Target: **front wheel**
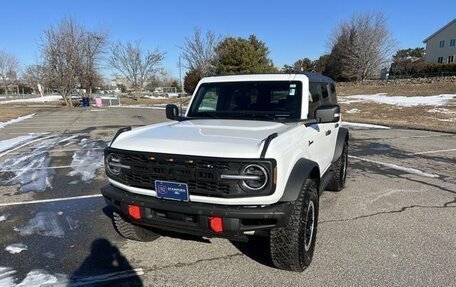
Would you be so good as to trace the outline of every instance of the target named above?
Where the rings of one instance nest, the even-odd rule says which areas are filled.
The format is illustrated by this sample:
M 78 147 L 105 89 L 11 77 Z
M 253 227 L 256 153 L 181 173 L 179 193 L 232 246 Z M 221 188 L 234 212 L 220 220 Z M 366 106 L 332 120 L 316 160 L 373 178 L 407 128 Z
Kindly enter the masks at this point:
M 122 236 L 127 239 L 138 241 L 153 241 L 159 238 L 160 235 L 144 227 L 139 226 L 132 223 L 125 219 L 122 215 L 117 212 L 113 212 L 113 219 L 112 217 L 114 227 L 117 232 Z
M 307 179 L 302 188 L 297 200 L 294 202 L 288 223 L 285 227 L 273 229 L 271 230 L 270 241 L 271 258 L 275 267 L 286 270 L 300 272 L 304 271 L 311 263 L 314 251 L 317 232 L 319 205 L 319 201 L 317 185 L 313 179 Z

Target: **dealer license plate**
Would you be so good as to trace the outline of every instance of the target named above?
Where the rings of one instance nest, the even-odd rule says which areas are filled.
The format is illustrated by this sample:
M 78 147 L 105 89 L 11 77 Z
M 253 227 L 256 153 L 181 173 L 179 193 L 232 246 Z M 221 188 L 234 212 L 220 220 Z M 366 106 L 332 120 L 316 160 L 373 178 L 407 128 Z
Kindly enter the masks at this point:
M 170 200 L 185 201 L 189 201 L 189 197 L 188 188 L 187 184 L 181 183 L 172 182 L 155 180 L 155 190 L 158 198 L 161 198 Z

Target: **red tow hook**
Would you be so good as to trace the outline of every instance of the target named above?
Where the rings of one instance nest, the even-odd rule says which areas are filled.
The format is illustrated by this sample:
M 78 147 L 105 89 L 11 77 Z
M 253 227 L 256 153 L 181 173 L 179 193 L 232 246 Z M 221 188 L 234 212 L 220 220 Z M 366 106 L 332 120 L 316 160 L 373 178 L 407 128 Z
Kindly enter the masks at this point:
M 140 207 L 136 205 L 129 205 L 128 208 L 129 215 L 133 218 L 137 220 L 141 219 L 141 214 Z
M 223 218 L 221 217 L 209 217 L 209 222 L 210 228 L 213 232 L 218 233 L 222 233 L 223 231 Z

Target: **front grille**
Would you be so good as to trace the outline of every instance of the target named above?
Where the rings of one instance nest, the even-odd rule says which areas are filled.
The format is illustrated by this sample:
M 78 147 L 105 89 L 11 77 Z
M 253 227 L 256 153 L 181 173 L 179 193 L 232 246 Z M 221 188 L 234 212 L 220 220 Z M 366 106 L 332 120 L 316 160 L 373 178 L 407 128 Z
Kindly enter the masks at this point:
M 271 161 L 265 160 L 252 160 L 224 159 L 152 153 L 120 150 L 109 148 L 104 153 L 114 152 L 120 156 L 121 162 L 124 165 L 130 166 L 130 169 L 123 169 L 120 175 L 112 178 L 122 183 L 130 186 L 148 189 L 155 189 L 155 180 L 169 181 L 174 182 L 187 183 L 190 195 L 196 195 L 227 198 L 231 197 L 263 195 L 272 191 L 272 185 L 268 185 L 268 190 L 251 194 L 243 190 L 238 181 L 220 179 L 220 174 L 239 174 L 243 167 L 250 162 L 258 163 L 263 162 L 269 171 L 272 170 L 272 166 Z

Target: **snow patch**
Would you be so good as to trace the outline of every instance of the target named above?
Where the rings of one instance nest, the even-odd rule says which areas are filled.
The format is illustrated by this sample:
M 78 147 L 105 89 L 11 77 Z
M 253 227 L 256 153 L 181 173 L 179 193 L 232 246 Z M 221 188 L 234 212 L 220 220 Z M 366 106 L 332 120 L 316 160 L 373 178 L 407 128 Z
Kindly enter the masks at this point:
M 26 276 L 23 281 L 15 287 L 38 286 L 67 286 L 68 282 L 67 276 L 64 274 L 60 274 L 58 273 L 54 275 L 50 274 L 44 270 L 31 270 Z
M 5 251 L 7 251 L 12 254 L 16 254 L 26 250 L 28 250 L 28 246 L 22 243 L 15 243 L 8 245 L 5 249 Z
M 356 108 L 352 108 L 354 109 L 351 109 L 345 112 L 349 114 L 358 113 L 360 112 L 360 110 Z
M 58 273 L 54 275 L 52 275 L 47 272 L 43 270 L 33 270 L 27 273 L 26 277 L 20 283 L 16 284 L 17 279 L 15 275 L 16 275 L 17 271 L 9 267 L 0 267 L 0 286 L 5 287 L 18 287 L 41 286 L 51 286 L 55 287 L 59 286 L 68 286 L 69 281 L 66 275 Z
M 68 172 L 68 176 L 76 176 L 80 175 L 82 182 L 89 183 L 96 177 L 96 173 L 98 169 L 104 166 L 103 158 L 104 154 L 103 148 L 107 147 L 107 143 L 104 141 L 90 141 L 86 139 L 82 139 L 80 143 L 82 148 L 74 153 L 72 162 L 71 163 L 72 171 Z M 73 181 L 69 184 L 76 184 L 77 182 Z
M 371 124 L 360 123 L 348 122 L 342 121 L 342 125 L 346 126 L 359 127 L 369 128 L 384 129 L 391 129 L 390 127 L 386 126 L 377 125 Z
M 30 151 L 26 151 L 8 159 L 0 164 L 0 172 L 4 174 L 0 179 L 0 185 L 20 185 L 19 191 L 24 192 L 29 192 L 31 191 L 40 192 L 44 191 L 48 188 L 52 188 L 52 180 L 55 174 L 55 170 L 48 168 L 51 161 L 49 154 L 49 150 L 66 141 L 72 141 L 66 136 L 56 136 L 52 135 L 41 139 L 37 139 L 38 142 L 33 145 Z
M 166 97 L 162 96 L 152 96 L 146 95 L 148 96 L 143 96 L 144 98 L 155 99 L 163 99 Z
M 40 136 L 39 134 L 30 134 L 28 135 L 21 136 L 14 138 L 0 141 L 0 157 L 5 156 L 3 155 L 8 154 L 4 151 L 7 151 L 25 143 Z
M 456 111 L 452 111 L 448 109 L 444 108 L 435 108 L 428 110 L 428 112 L 435 113 L 452 114 L 456 114 Z
M 69 216 L 66 216 L 65 218 L 67 222 L 70 229 L 70 230 L 74 230 L 78 228 L 80 226 L 79 221 L 79 220 L 74 219 Z
M 32 118 L 36 113 L 35 113 L 19 117 L 15 119 L 10 120 L 6 122 L 0 122 L 0 129 L 1 129 L 8 125 L 16 123 Z
M 62 99 L 62 96 L 58 95 L 49 95 L 47 96 L 39 97 L 24 99 L 18 99 L 10 100 L 0 101 L 0 104 L 17 103 L 39 103 L 51 101 L 58 101 Z
M 59 222 L 58 216 L 56 212 L 43 211 L 45 212 L 40 212 L 35 215 L 35 217 L 30 220 L 24 227 L 20 228 L 14 228 L 14 230 L 18 232 L 22 236 L 26 236 L 34 234 L 38 234 L 44 236 L 64 238 L 65 233 Z
M 387 104 L 392 105 L 409 107 L 423 105 L 433 106 L 437 106 L 444 105 L 450 102 L 451 100 L 456 98 L 456 94 L 445 94 L 430 96 L 413 96 L 409 97 L 401 96 L 389 96 L 385 93 L 378 93 L 380 94 L 364 95 L 355 95 L 351 96 L 339 97 L 339 102 L 347 104 L 359 102 L 373 102 L 381 104 Z
M 3 221 L 7 220 L 10 215 L 11 214 L 2 214 L 4 215 L 0 215 L 0 222 Z
M 55 253 L 51 252 L 52 251 L 48 251 L 41 254 L 43 255 L 43 256 L 47 258 L 51 259 L 55 258 Z
M 147 105 L 121 105 L 117 106 L 113 105 L 114 106 L 110 106 L 110 108 L 132 108 L 147 109 L 164 110 L 166 109 L 165 105 L 145 106 Z
M 15 275 L 16 271 L 9 267 L 1 267 L 0 265 L 0 286 L 6 287 L 10 287 L 15 286 L 15 281 L 13 276 Z

